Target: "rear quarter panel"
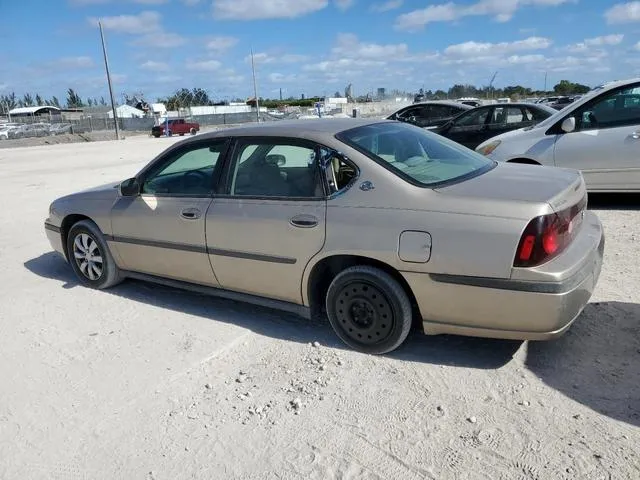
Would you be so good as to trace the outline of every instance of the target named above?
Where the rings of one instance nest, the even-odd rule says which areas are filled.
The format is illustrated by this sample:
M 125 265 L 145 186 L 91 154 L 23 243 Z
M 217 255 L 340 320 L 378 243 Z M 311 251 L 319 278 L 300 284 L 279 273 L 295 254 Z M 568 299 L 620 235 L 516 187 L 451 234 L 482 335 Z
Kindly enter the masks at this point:
M 511 218 L 450 211 L 447 205 L 448 200 L 433 190 L 414 186 L 368 159 L 361 160 L 359 152 L 346 152 L 360 167 L 360 177 L 350 189 L 327 202 L 326 239 L 323 249 L 313 258 L 305 270 L 303 285 L 308 285 L 308 279 L 314 265 L 323 259 L 335 255 L 352 255 L 363 256 L 380 261 L 400 271 L 424 273 L 441 273 L 499 278 L 509 278 L 517 245 L 521 234 L 527 223 L 524 218 Z M 431 255 L 426 263 L 407 262 L 400 259 L 398 251 L 400 233 L 408 230 L 428 232 L 431 237 Z M 364 181 L 371 181 L 375 186 L 374 190 L 363 191 L 359 187 Z M 302 288 L 303 293 L 306 297 L 307 288 Z

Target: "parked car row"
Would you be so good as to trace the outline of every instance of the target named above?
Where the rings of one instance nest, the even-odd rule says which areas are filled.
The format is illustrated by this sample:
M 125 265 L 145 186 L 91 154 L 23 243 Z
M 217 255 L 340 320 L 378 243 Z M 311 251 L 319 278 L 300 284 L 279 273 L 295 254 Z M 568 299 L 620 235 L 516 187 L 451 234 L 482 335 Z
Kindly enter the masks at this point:
M 411 105 L 403 108 L 388 116 L 387 119 L 401 121 L 432 130 L 469 148 L 473 149 L 486 140 L 499 134 L 516 129 L 533 125 L 556 113 L 555 109 L 543 104 L 527 103 L 511 103 L 493 104 L 475 107 L 456 102 L 446 101 L 431 101 Z
M 40 137 L 54 135 L 58 135 L 66 133 L 71 133 L 72 129 L 72 125 L 69 123 L 56 123 L 52 124 L 43 122 L 31 123 L 27 124 L 13 123 L 0 124 L 0 140 L 16 139 L 21 138 Z
M 428 128 L 437 133 L 498 161 L 565 167 L 581 170 L 590 191 L 640 191 L 640 78 L 599 85 L 587 94 L 571 97 L 550 97 L 532 102 L 485 105 L 471 109 L 464 105 L 456 105 L 461 112 L 447 119 L 441 114 L 432 114 L 446 107 L 451 115 L 454 102 L 426 102 L 403 108 L 387 118 L 397 120 Z

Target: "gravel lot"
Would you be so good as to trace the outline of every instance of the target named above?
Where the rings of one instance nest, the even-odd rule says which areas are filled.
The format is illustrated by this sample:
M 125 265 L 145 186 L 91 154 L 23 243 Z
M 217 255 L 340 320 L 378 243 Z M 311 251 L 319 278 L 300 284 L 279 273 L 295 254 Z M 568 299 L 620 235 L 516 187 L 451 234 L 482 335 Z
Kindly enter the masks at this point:
M 412 334 L 406 346 L 386 357 L 365 356 L 342 348 L 327 323 L 307 321 L 273 311 L 128 280 L 111 291 L 94 291 L 78 286 L 69 267 L 51 251 L 42 228 L 50 201 L 59 195 L 130 176 L 176 138 L 131 137 L 121 141 L 0 149 L 0 261 L 2 278 L 0 324 L 0 479 L 415 479 L 640 479 L 640 197 L 592 197 L 591 204 L 605 223 L 607 242 L 603 274 L 592 302 L 569 333 L 555 342 L 527 343 Z

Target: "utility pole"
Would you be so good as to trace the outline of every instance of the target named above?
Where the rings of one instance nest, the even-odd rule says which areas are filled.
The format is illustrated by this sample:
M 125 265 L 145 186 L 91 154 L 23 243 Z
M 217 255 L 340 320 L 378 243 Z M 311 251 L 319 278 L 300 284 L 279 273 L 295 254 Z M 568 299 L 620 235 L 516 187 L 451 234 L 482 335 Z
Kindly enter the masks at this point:
M 544 91 L 546 94 L 547 90 L 547 73 L 545 70 L 544 85 Z
M 259 124 L 260 120 L 259 101 L 258 97 L 255 70 L 254 59 L 253 50 L 251 47 L 251 56 L 252 74 L 253 78 L 254 94 L 256 105 L 256 120 Z
M 112 109 L 114 120 L 116 139 L 120 140 L 120 135 L 119 131 L 117 113 L 116 111 L 114 98 L 111 80 L 108 63 L 107 55 L 104 38 L 103 30 L 101 22 L 99 21 L 99 27 L 103 52 L 106 73 Z

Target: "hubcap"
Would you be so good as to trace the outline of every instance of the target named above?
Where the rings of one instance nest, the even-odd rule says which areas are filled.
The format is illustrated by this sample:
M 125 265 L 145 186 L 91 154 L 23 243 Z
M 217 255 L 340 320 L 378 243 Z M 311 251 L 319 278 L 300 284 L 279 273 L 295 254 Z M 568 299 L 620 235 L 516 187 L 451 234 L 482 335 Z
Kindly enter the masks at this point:
M 359 343 L 366 344 L 374 344 L 387 338 L 392 331 L 394 320 L 391 306 L 387 298 L 382 291 L 368 283 L 358 282 L 347 285 L 337 294 L 335 307 L 337 319 L 345 334 Z
M 93 281 L 97 280 L 103 275 L 103 259 L 97 243 L 91 236 L 85 233 L 80 233 L 75 238 L 73 244 L 73 252 L 76 263 L 83 275 L 87 278 Z

